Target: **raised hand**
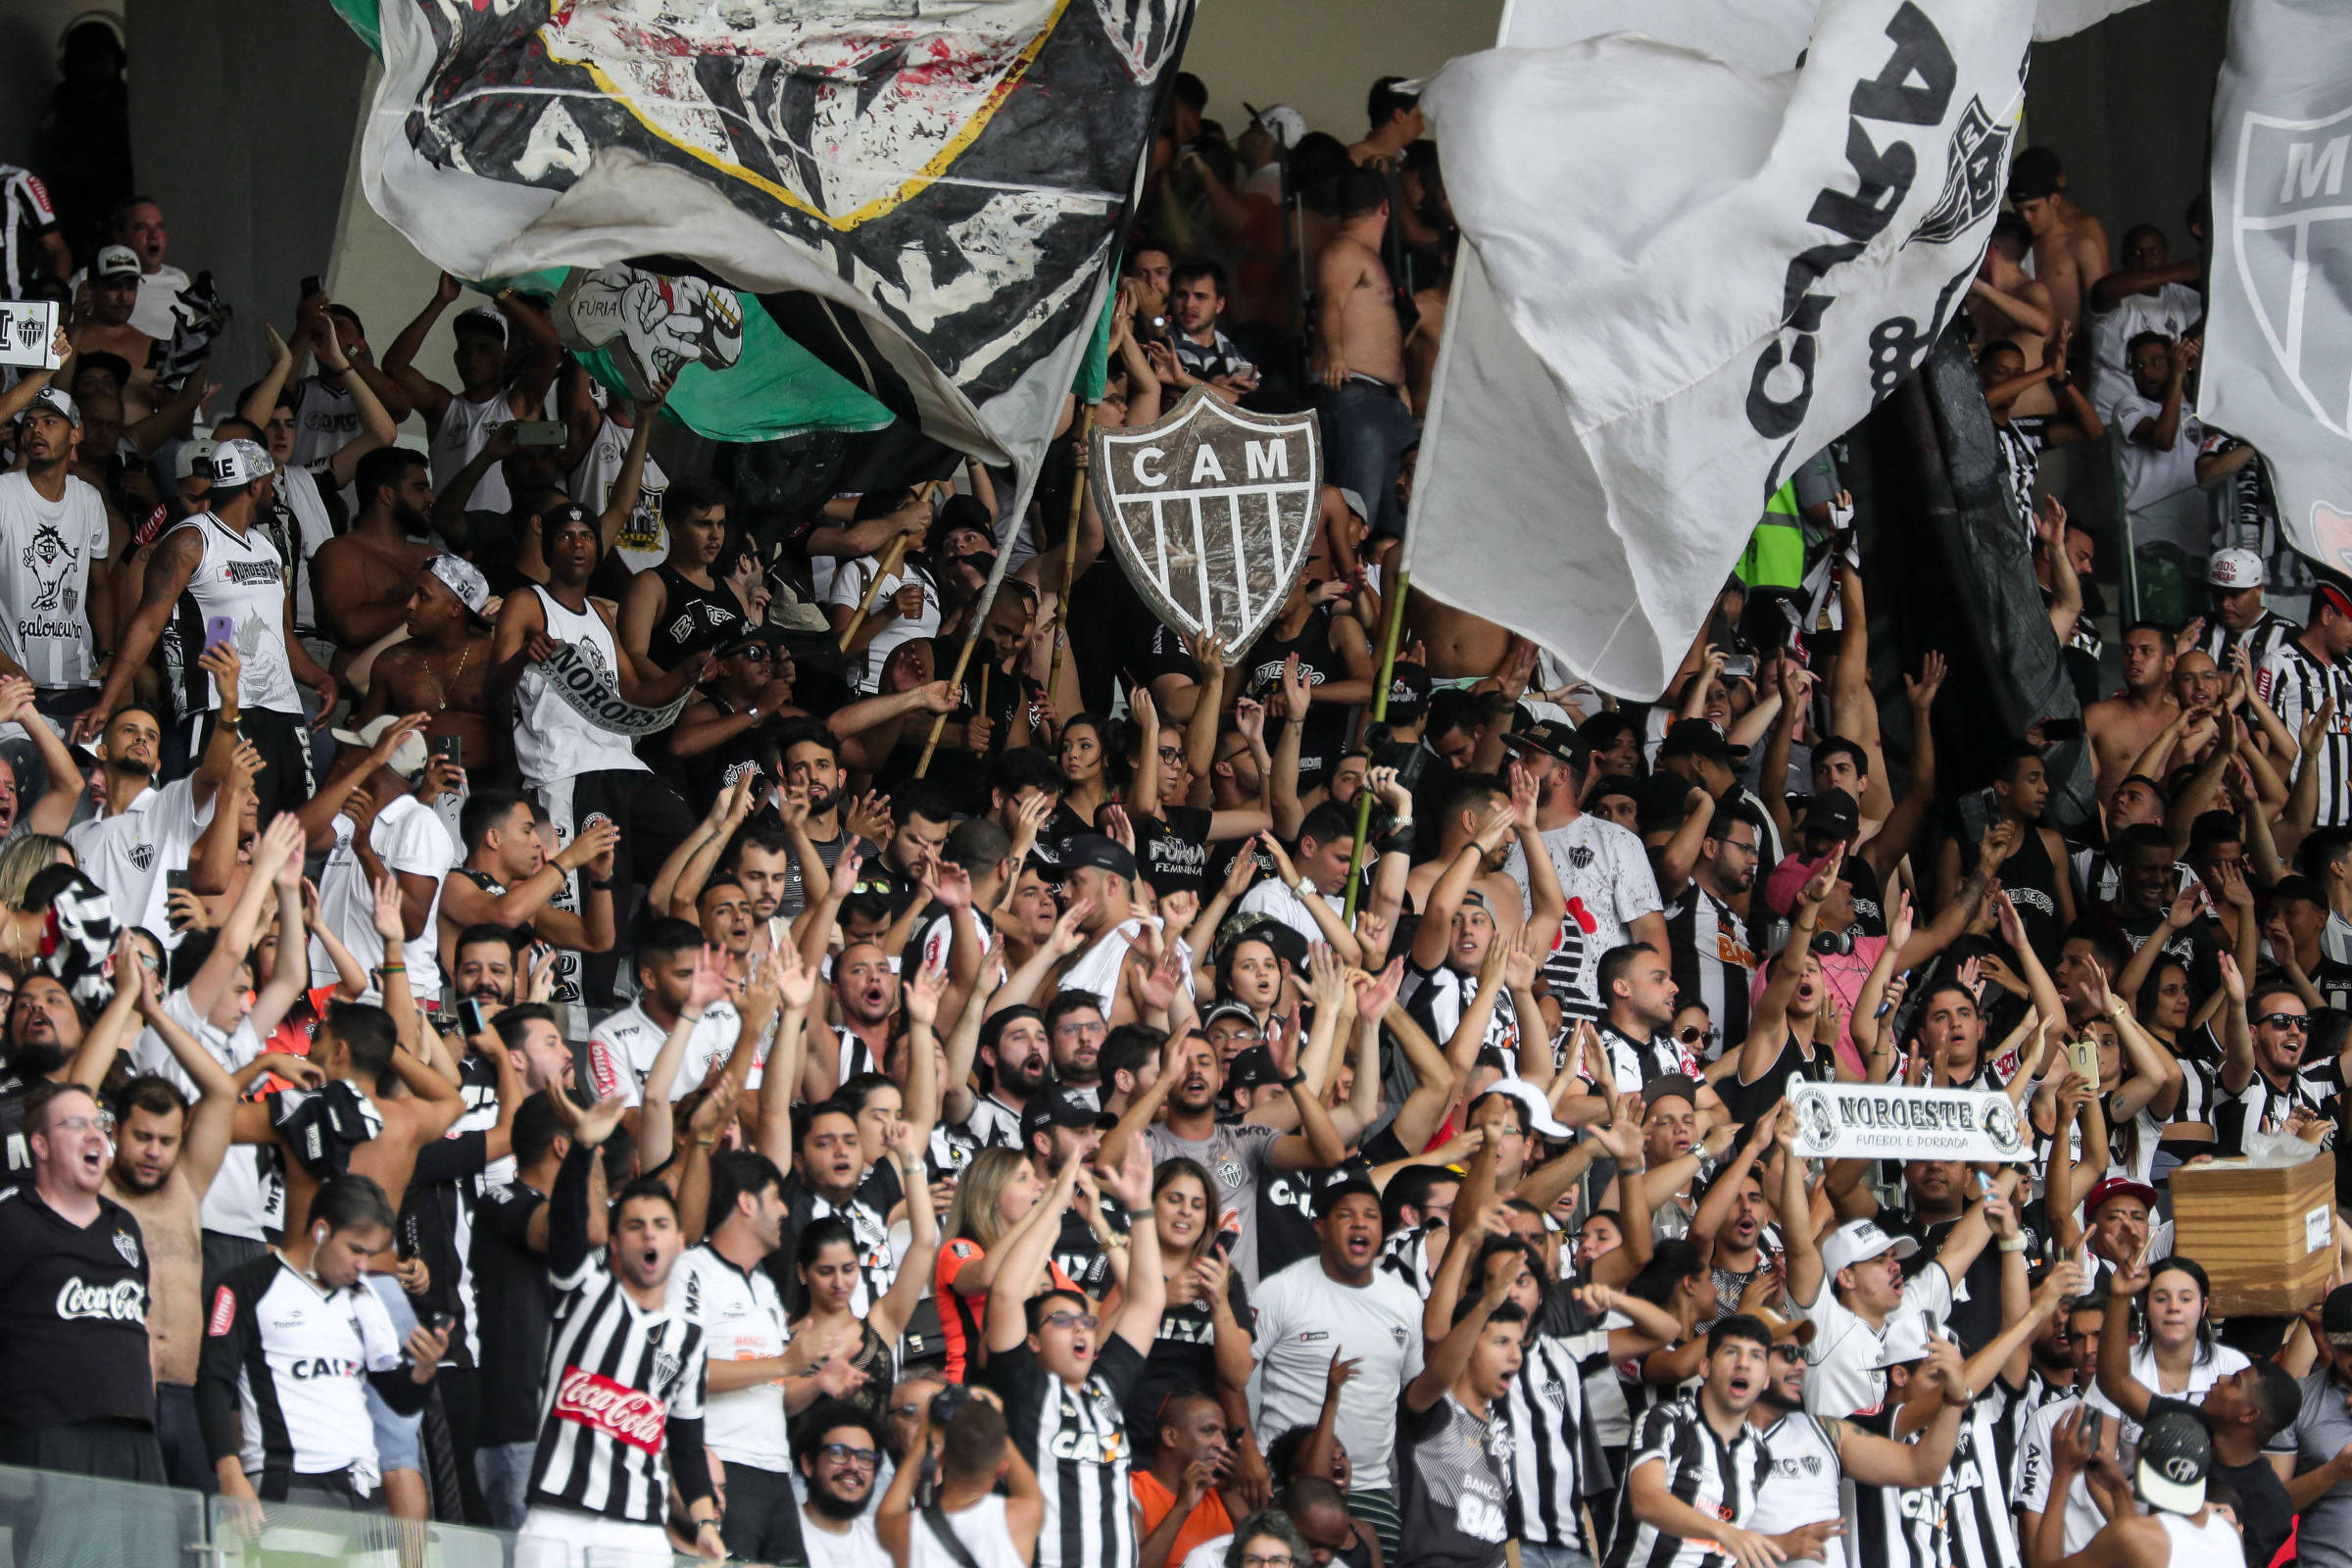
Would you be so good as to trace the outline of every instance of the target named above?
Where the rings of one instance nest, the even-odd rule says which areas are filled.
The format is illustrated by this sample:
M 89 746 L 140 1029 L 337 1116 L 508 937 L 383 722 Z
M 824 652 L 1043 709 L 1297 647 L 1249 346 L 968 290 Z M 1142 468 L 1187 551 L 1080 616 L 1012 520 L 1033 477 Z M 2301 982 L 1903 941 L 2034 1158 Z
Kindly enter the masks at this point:
M 909 1021 L 929 1029 L 935 1025 L 941 999 L 947 987 L 948 977 L 944 966 L 922 965 L 907 979 L 904 991 L 906 1012 Z
M 402 908 L 402 891 L 396 872 L 376 881 L 373 887 L 372 922 L 374 930 L 382 941 L 387 960 L 399 955 L 406 940 Z

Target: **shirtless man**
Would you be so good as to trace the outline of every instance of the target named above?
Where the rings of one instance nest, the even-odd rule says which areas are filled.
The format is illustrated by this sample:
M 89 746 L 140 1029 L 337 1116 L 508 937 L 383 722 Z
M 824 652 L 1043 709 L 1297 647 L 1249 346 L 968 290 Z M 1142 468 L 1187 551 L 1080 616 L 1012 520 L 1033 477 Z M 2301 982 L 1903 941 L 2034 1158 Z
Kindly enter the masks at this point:
M 2083 714 L 2096 764 L 2096 793 L 2102 805 L 2107 803 L 2143 751 L 2180 711 L 2170 688 L 2174 658 L 2172 639 L 2156 624 L 2141 621 L 2126 629 L 2123 637 L 2124 690 L 2120 695 L 2090 705 Z
M 564 357 L 545 313 L 509 290 L 498 297 L 495 309 L 478 306 L 461 313 L 453 324 L 454 362 L 461 384 L 454 392 L 425 377 L 413 364 L 435 320 L 463 292 L 458 280 L 444 271 L 432 299 L 400 334 L 383 361 L 383 370 L 397 381 L 429 430 L 434 485 L 448 489 L 500 424 L 539 418 Z M 450 503 L 463 510 L 506 513 L 513 505 L 507 478 L 494 467 Z M 510 374 L 510 347 L 516 328 L 530 341 Z M 561 456 L 561 446 L 542 450 L 551 461 Z
M 2056 331 L 2049 287 L 2025 271 L 2023 262 L 2033 246 L 2032 230 L 2016 215 L 2004 214 L 1997 220 L 1978 274 L 1971 284 L 1965 304 L 1983 349 L 2004 340 L 2019 349 L 2029 371 L 2041 366 L 2045 340 Z M 2031 416 L 2054 412 L 2057 403 L 2045 384 L 2029 387 L 2009 409 L 2013 415 Z
M 1329 393 L 1322 405 L 1331 481 L 1361 496 L 1371 511 L 1374 535 L 1401 535 L 1405 516 L 1396 487 L 1404 453 L 1419 438 L 1403 394 L 1402 333 L 1395 306 L 1393 285 L 1379 251 L 1389 219 L 1386 183 L 1379 174 L 1358 168 L 1338 181 L 1342 227 L 1323 249 L 1317 264 L 1317 347 L 1321 381 Z
M 2055 319 L 2071 327 L 2080 327 L 2089 292 L 2109 270 L 2109 244 L 2102 223 L 2064 195 L 2065 175 L 2055 152 L 2043 147 L 2030 147 L 2017 155 L 2011 167 L 2008 189 L 2011 202 L 2032 232 L 2035 277 L 2047 287 Z
M 407 623 L 419 570 L 436 552 L 424 541 L 433 498 L 424 456 L 411 448 L 395 446 L 373 451 L 361 460 L 354 477 L 361 511 L 349 531 L 319 547 L 313 564 L 317 611 L 321 627 L 338 646 L 330 666 L 340 677 L 360 653 Z
M 449 736 L 458 740 L 458 763 L 486 777 L 503 776 L 508 728 L 492 722 L 482 681 L 492 660 L 488 583 L 470 564 L 451 554 L 432 555 L 416 573 L 405 623 L 409 638 L 386 650 L 374 663 L 368 694 L 353 723 L 360 726 L 382 713 L 427 713 L 424 735 L 432 745 Z
M 1376 80 L 1368 96 L 1367 112 L 1370 127 L 1365 138 L 1348 148 L 1349 159 L 1358 166 L 1387 167 L 1400 162 L 1407 147 L 1425 133 L 1425 122 L 1416 94 L 1400 90 L 1401 77 L 1384 76 Z
M 115 245 L 102 248 L 87 283 L 87 312 L 72 338 L 75 354 L 109 353 L 117 356 L 133 368 L 129 383 L 120 390 L 128 421 L 135 423 L 153 411 L 158 395 L 149 356 L 158 340 L 129 323 L 139 298 L 141 269 L 137 255 L 125 246 Z

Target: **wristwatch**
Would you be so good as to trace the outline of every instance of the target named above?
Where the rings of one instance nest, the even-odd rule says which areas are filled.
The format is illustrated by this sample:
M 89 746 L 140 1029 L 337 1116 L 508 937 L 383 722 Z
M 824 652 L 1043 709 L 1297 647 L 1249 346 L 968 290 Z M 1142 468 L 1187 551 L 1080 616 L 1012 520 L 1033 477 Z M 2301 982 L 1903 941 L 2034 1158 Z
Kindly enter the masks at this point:
M 1318 896 L 1320 892 L 1310 877 L 1301 875 L 1296 884 L 1294 890 L 1302 902 L 1311 900 Z

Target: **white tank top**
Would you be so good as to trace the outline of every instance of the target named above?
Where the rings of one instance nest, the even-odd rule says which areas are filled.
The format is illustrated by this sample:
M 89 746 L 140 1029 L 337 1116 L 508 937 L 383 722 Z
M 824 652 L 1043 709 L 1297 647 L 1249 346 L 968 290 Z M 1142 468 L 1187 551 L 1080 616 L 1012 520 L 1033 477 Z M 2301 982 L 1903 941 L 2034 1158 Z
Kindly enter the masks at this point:
M 2220 1515 L 2209 1511 L 2202 1525 L 2191 1521 L 2187 1516 L 2157 1509 L 2155 1516 L 2163 1527 L 2171 1545 L 2170 1568 L 2241 1568 L 2244 1554 L 2240 1537 Z
M 559 778 L 599 770 L 647 770 L 631 749 L 627 738 L 589 722 L 558 691 L 535 664 L 526 670 L 516 688 L 515 755 L 524 783 L 536 790 Z M 544 587 L 534 584 L 551 639 L 576 644 L 611 683 L 618 662 L 612 632 L 592 605 L 578 613 L 564 607 Z
M 1024 1560 L 1011 1541 L 1004 1496 L 991 1494 L 963 1510 L 944 1516 L 969 1553 L 976 1568 L 1025 1568 Z M 956 1559 L 937 1539 L 929 1525 L 919 1513 L 909 1519 L 907 1568 L 960 1568 Z
M 430 473 L 436 496 L 452 483 L 462 468 L 487 442 L 492 429 L 514 421 L 506 393 L 502 389 L 478 404 L 461 393 L 452 397 L 436 426 L 428 448 Z M 513 506 L 508 486 L 500 468 L 494 464 L 482 476 L 462 510 L 506 513 Z
M 667 477 L 650 452 L 643 466 L 638 503 L 620 527 L 615 543 L 619 556 L 633 573 L 650 569 L 665 561 L 668 544 L 663 513 Z M 570 495 L 592 514 L 601 514 L 620 471 L 632 432 L 606 416 L 581 462 L 571 476 Z
M 1763 1434 L 1771 1464 L 1744 1526 L 1763 1535 L 1779 1535 L 1807 1524 L 1839 1517 L 1841 1466 L 1831 1436 L 1816 1418 L 1800 1410 L 1788 1413 Z M 1819 1564 L 1820 1558 L 1791 1559 L 1790 1568 Z
M 295 570 L 295 622 L 298 630 L 308 631 L 317 629 L 311 565 L 320 548 L 336 536 L 318 477 L 306 468 L 290 466 L 280 474 L 281 493 L 296 523 L 296 543 L 302 558 Z
M 294 395 L 296 430 L 290 466 L 304 468 L 320 459 L 329 457 L 360 434 L 360 417 L 355 399 L 340 385 L 316 374 L 299 382 Z
M 208 512 L 190 517 L 166 534 L 196 530 L 204 550 L 174 610 L 164 636 L 166 668 L 181 717 L 221 706 L 212 680 L 195 662 L 205 645 L 207 622 L 222 616 L 234 622 L 234 642 L 242 663 L 239 708 L 299 713 L 303 710 L 288 662 L 284 635 L 285 564 L 264 532 L 257 526 L 240 535 Z

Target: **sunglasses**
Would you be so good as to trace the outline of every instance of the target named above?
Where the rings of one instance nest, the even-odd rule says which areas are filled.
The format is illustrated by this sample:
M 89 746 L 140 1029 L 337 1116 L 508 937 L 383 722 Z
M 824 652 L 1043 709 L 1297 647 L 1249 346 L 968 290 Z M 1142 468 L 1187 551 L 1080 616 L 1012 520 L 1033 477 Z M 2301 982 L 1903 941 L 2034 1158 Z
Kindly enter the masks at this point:
M 1710 1042 L 1717 1038 L 1719 1032 L 1715 1027 L 1685 1026 L 1678 1033 L 1678 1039 L 1685 1045 L 1694 1045 L 1703 1041 Z
M 840 1443 L 827 1443 L 818 1449 L 820 1456 L 826 1460 L 864 1470 L 873 1470 L 878 1466 L 879 1451 L 870 1447 L 861 1447 Z
M 2278 1029 L 2307 1034 L 2310 1023 L 2308 1015 L 2274 1012 L 2261 1016 L 2256 1022 Z
M 1775 1344 L 1770 1348 L 1770 1355 L 1786 1360 L 1794 1361 L 1802 1359 L 1803 1349 L 1800 1345 L 1794 1343 Z
M 755 662 L 769 662 L 773 655 L 771 649 L 763 643 L 753 643 L 737 651 L 736 657 Z

